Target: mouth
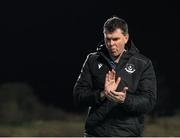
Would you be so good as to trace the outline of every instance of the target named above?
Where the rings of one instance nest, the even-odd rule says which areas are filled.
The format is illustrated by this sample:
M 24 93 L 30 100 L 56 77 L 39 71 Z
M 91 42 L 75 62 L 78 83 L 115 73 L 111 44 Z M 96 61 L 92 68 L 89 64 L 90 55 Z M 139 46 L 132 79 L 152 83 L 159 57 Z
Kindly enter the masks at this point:
M 115 49 L 111 49 L 111 53 L 116 53 L 116 50 Z

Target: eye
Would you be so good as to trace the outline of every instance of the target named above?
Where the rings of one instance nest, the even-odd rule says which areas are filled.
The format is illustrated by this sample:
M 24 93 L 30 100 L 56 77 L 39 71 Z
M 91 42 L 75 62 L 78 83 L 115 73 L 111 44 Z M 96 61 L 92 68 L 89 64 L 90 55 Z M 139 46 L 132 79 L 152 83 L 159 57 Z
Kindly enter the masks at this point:
M 110 41 L 110 38 L 106 38 L 106 41 Z
M 121 38 L 113 38 L 113 41 L 116 41 L 120 39 Z

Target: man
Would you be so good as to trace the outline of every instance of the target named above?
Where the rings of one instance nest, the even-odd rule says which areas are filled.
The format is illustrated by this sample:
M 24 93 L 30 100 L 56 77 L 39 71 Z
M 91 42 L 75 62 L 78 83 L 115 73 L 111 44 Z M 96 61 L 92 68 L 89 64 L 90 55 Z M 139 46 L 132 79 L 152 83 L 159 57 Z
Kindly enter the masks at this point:
M 122 19 L 117 17 L 112 17 L 107 20 L 104 24 L 103 31 L 105 44 L 100 45 L 97 49 L 97 52 L 89 54 L 83 66 L 79 77 L 74 87 L 74 94 L 75 102 L 80 105 L 89 107 L 89 110 L 85 126 L 85 136 L 114 136 L 112 137 L 121 136 L 143 136 L 143 122 L 144 114 L 152 110 L 155 104 L 156 100 L 156 79 L 155 74 L 151 60 L 144 56 L 140 54 L 138 50 L 133 43 L 129 38 L 128 30 L 128 26 L 126 22 Z

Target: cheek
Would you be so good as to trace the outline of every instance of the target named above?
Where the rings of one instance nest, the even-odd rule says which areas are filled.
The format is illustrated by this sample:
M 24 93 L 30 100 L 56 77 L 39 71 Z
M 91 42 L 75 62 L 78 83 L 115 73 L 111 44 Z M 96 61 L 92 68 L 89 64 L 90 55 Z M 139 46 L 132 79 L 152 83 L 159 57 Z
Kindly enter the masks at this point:
M 117 47 L 120 51 L 121 50 L 124 48 L 122 43 L 118 43 Z
M 108 45 L 110 45 L 110 42 L 106 40 L 105 39 L 105 44 Z

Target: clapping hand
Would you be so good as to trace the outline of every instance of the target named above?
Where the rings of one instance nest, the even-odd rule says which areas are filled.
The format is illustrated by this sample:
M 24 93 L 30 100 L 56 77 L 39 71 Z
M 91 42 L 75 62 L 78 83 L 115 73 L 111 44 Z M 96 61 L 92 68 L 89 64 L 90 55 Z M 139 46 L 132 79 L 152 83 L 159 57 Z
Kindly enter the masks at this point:
M 128 87 L 124 87 L 124 89 L 122 91 L 118 92 L 116 90 L 121 80 L 121 79 L 119 76 L 116 80 L 115 76 L 116 78 L 116 73 L 114 69 L 113 70 L 108 72 L 106 75 L 104 89 L 104 94 L 109 100 L 120 103 L 123 103 L 126 97 L 126 93 L 128 89 Z

